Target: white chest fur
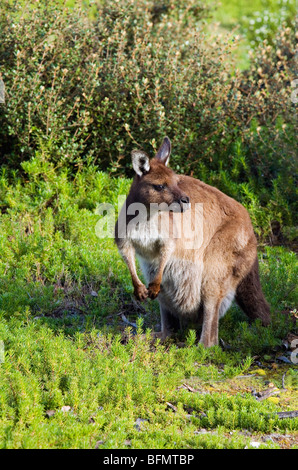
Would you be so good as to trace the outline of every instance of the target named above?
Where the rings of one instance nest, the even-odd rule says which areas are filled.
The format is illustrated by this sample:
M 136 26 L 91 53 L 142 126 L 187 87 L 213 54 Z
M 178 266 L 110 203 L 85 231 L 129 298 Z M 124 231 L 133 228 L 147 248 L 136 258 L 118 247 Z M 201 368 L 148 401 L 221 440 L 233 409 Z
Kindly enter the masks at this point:
M 169 247 L 170 255 L 164 269 L 161 287 L 161 291 L 158 297 L 159 302 L 163 304 L 178 315 L 185 315 L 192 316 L 199 308 L 201 297 L 201 286 L 203 267 L 203 263 L 195 263 L 188 260 L 177 257 L 175 253 L 175 240 L 169 236 L 168 214 L 161 213 L 152 218 L 148 221 L 143 221 L 138 224 L 133 224 L 127 228 L 127 237 L 134 247 L 143 273 L 146 280 L 147 285 L 152 281 L 158 269 L 160 258 L 160 253 L 165 245 Z
M 137 254 L 149 261 L 153 261 L 158 258 L 161 247 L 167 244 L 173 243 L 169 236 L 169 231 L 165 223 L 166 217 L 161 213 L 155 215 L 148 220 L 142 220 L 136 223 L 134 219 L 127 227 L 127 237 L 135 248 Z

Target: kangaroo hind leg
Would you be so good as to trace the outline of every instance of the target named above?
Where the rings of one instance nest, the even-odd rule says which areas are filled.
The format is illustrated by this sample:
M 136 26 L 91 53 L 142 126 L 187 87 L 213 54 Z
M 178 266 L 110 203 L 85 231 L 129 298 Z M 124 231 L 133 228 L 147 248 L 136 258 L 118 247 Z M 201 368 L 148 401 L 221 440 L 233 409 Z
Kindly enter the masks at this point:
M 164 305 L 160 304 L 161 324 L 161 334 L 159 334 L 160 338 L 164 340 L 168 337 L 170 337 L 173 333 L 178 331 L 180 328 L 180 322 L 179 318 L 173 315 L 168 308 L 167 309 Z
M 203 303 L 203 322 L 201 335 L 200 339 L 200 343 L 206 347 L 210 347 L 218 344 L 218 333 L 219 313 L 221 301 L 217 298 L 212 297 L 204 300 Z
M 234 290 L 230 286 L 230 289 L 222 289 L 225 293 L 205 298 L 203 302 L 203 323 L 201 336 L 200 341 L 205 347 L 209 347 L 218 344 L 218 337 L 219 319 L 223 317 L 231 305 L 235 294 Z
M 237 288 L 235 297 L 236 301 L 240 307 L 249 318 L 253 320 L 259 318 L 261 319 L 263 326 L 268 326 L 270 322 L 270 309 L 262 291 L 259 275 L 258 259 L 256 257 L 254 264 L 249 272 L 240 283 Z

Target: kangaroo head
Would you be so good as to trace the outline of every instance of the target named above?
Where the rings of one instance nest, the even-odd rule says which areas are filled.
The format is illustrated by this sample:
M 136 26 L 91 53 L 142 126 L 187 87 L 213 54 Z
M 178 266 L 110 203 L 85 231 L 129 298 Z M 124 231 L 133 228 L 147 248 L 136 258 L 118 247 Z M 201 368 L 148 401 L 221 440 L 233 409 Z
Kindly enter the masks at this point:
M 179 188 L 179 176 L 166 165 L 168 165 L 171 149 L 171 144 L 169 138 L 165 137 L 162 144 L 159 149 L 154 158 L 150 160 L 147 154 L 140 150 L 132 150 L 132 162 L 136 175 L 133 185 L 133 191 L 135 200 L 142 203 L 148 208 L 151 204 L 159 204 L 158 210 L 178 212 L 186 210 L 189 206 L 190 199 L 188 195 Z

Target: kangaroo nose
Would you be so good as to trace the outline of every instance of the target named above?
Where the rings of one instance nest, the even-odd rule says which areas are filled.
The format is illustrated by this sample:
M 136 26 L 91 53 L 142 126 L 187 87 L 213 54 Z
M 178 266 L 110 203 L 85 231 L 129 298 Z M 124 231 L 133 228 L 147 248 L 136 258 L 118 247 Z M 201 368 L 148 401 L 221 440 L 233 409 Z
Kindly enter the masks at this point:
M 183 203 L 188 204 L 189 202 L 190 201 L 188 196 L 184 196 L 180 198 L 180 202 Z

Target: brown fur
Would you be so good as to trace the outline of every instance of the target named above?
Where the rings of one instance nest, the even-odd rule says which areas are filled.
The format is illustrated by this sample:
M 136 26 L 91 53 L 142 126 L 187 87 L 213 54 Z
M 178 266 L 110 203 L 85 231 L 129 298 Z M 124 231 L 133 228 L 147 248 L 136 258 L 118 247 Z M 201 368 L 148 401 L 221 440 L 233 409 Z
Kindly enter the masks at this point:
M 258 258 L 256 258 L 252 267 L 248 274 L 243 278 L 237 288 L 236 293 L 235 299 L 238 304 L 250 319 L 254 320 L 258 318 L 262 319 L 262 325 L 267 326 L 270 322 L 270 311 L 269 306 L 264 297 L 262 291 L 260 283 L 259 273 Z
M 173 328 L 177 329 L 177 321 L 198 320 L 199 313 L 203 311 L 203 323 L 200 341 L 207 347 L 218 343 L 218 320 L 226 311 L 235 295 L 236 300 L 245 313 L 252 319 L 261 318 L 263 325 L 268 325 L 270 321 L 269 307 L 263 295 L 259 279 L 257 253 L 257 244 L 248 212 L 243 206 L 217 189 L 189 176 L 178 175 L 166 166 L 170 152 L 170 142 L 166 137 L 155 158 L 150 161 L 144 152 L 136 151 L 133 155 L 133 165 L 137 173 L 133 182 L 126 202 L 127 206 L 136 202 L 143 203 L 149 210 L 150 204 L 174 204 L 174 211 L 169 213 L 169 238 L 164 238 L 163 230 L 159 229 L 159 237 L 153 240 L 149 239 L 146 234 L 146 224 L 150 216 L 140 224 L 144 229 L 144 235 L 128 235 L 124 239 L 118 236 L 119 220 L 116 225 L 115 238 L 120 252 L 130 271 L 136 297 L 140 300 L 158 298 L 160 304 L 162 325 L 162 337 L 168 336 Z M 180 216 L 176 211 L 175 207 L 185 209 L 189 200 L 191 208 L 183 212 L 183 224 L 188 222 L 195 232 L 190 230 L 179 238 L 173 238 L 173 231 Z M 144 273 L 149 283 L 147 289 L 138 277 L 135 262 L 135 253 L 139 256 L 143 264 Z M 203 225 L 195 226 L 195 203 L 203 203 Z M 155 217 L 156 223 L 162 223 L 165 213 L 160 212 Z M 202 244 L 193 243 L 196 238 L 203 232 Z M 193 242 L 192 248 L 187 248 L 186 242 L 189 237 Z M 127 225 L 133 217 L 129 215 L 125 221 Z M 162 185 L 162 189 L 156 185 Z

